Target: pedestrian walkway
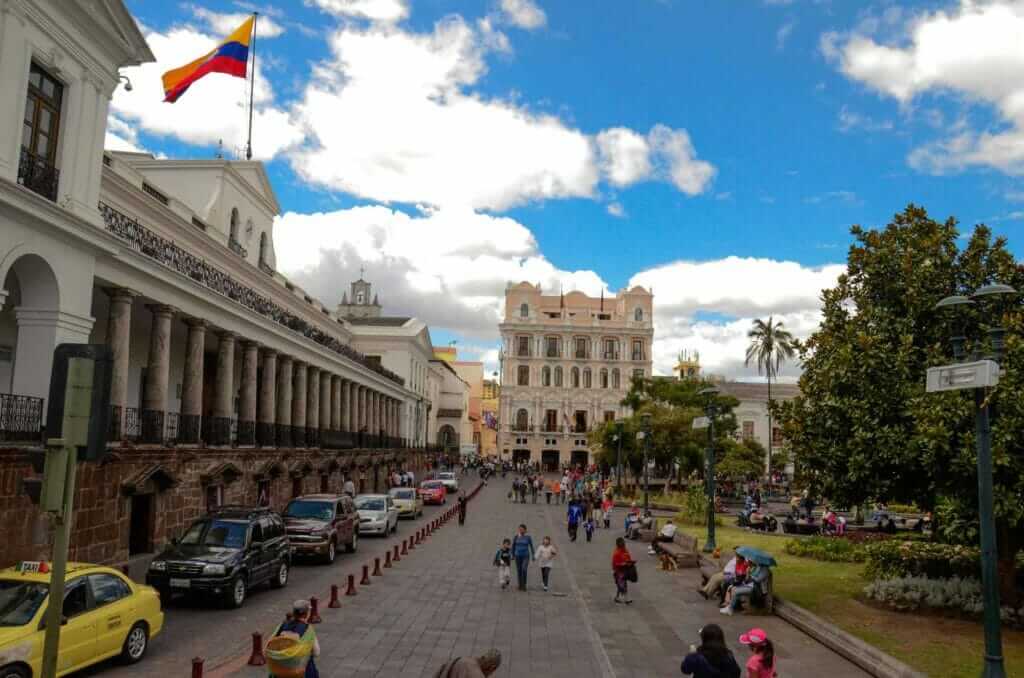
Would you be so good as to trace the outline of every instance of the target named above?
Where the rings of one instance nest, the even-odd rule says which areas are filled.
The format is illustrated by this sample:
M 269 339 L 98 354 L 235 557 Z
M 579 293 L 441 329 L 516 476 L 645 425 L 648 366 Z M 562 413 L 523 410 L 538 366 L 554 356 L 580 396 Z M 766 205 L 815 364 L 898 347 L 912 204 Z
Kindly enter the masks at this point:
M 832 678 L 862 678 L 866 674 L 775 617 L 724 617 L 695 591 L 699 575 L 696 571 L 660 572 L 646 553 L 646 546 L 630 542 L 630 547 L 639 564 L 640 583 L 631 586 L 633 606 L 613 604 L 614 589 L 609 558 L 618 529 L 596 531 L 593 543 L 568 541 L 563 516 L 566 507 L 546 504 L 511 504 L 506 499 L 509 481 L 496 479 L 469 504 L 467 525 L 460 528 L 454 520 L 369 586 L 360 588 L 357 597 L 342 599 L 342 609 L 322 610 L 324 620 L 317 628 L 323 653 L 318 663 L 324 678 L 429 676 L 450 657 L 477 655 L 495 646 L 504 657 L 497 676 L 570 676 L 633 678 L 679 675 L 680 660 L 704 623 L 720 623 L 732 639 L 754 624 L 765 628 L 776 641 L 784 676 L 828 676 Z M 518 523 L 525 523 L 536 544 L 549 534 L 559 549 L 550 593 L 542 592 L 539 569 L 531 565 L 529 591 L 500 590 L 492 558 L 502 537 L 511 537 Z M 247 668 L 236 663 L 223 675 L 265 676 L 265 669 Z M 745 659 L 744 647 L 733 645 L 739 659 Z

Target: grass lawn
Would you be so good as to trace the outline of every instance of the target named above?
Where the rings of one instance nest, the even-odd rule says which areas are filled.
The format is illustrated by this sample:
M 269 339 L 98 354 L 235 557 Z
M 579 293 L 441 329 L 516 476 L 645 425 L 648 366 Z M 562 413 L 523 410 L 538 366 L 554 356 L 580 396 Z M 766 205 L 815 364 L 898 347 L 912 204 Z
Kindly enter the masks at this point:
M 825 562 L 788 555 L 783 550 L 788 537 L 770 536 L 724 526 L 716 529 L 716 542 L 724 551 L 743 544 L 770 552 L 779 563 L 774 579 L 775 588 L 780 597 L 807 609 L 934 678 L 976 678 L 980 674 L 983 649 L 983 631 L 980 623 L 890 611 L 861 603 L 855 598 L 865 585 L 862 564 Z M 1003 628 L 1003 641 L 1007 676 L 1024 676 L 1024 633 Z M 682 530 L 697 537 L 703 543 L 706 530 L 683 525 Z

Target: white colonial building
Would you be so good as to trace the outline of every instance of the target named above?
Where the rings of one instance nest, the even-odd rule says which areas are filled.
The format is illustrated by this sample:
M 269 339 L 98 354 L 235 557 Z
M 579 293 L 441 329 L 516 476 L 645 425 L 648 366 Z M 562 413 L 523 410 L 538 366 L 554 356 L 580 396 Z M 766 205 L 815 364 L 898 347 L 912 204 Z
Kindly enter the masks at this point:
M 653 330 L 653 294 L 640 287 L 623 290 L 615 297 L 591 297 L 577 291 L 562 295 L 543 295 L 540 286 L 524 282 L 506 288 L 504 321 L 500 325 L 503 361 L 499 413 L 498 450 L 504 458 L 541 463 L 546 469 L 565 464 L 589 464 L 592 460 L 586 435 L 600 422 L 614 420 L 630 414 L 622 402 L 629 389 L 631 378 L 651 377 Z

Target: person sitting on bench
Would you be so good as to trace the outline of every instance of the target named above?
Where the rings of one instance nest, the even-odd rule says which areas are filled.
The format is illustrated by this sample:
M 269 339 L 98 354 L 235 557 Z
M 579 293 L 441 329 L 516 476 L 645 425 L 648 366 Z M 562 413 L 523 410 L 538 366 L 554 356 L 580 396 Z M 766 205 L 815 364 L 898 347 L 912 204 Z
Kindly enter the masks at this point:
M 671 518 L 669 518 L 659 532 L 653 537 L 651 545 L 648 551 L 649 555 L 656 555 L 660 550 L 658 546 L 659 543 L 672 543 L 677 530 Z

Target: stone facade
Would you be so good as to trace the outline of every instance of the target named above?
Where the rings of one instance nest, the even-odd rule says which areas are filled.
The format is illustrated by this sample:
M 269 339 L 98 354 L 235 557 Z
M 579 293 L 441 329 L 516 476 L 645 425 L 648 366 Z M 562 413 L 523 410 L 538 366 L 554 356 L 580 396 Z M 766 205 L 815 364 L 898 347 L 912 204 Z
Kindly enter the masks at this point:
M 592 461 L 586 435 L 600 422 L 620 418 L 629 414 L 621 403 L 633 377 L 651 377 L 653 332 L 653 294 L 640 287 L 623 290 L 615 297 L 591 297 L 577 291 L 562 295 L 543 295 L 540 286 L 524 282 L 506 289 L 505 316 L 500 326 L 502 341 L 502 376 L 500 393 L 498 445 L 501 458 L 538 463 L 550 468 L 566 464 L 586 464 Z
M 78 469 L 69 559 L 99 564 L 145 566 L 150 556 L 215 504 L 268 505 L 280 512 L 293 496 L 325 491 L 341 493 L 346 473 L 351 475 L 359 491 L 386 491 L 388 471 L 398 468 L 420 471 L 425 466 L 425 453 L 387 450 L 354 450 L 339 454 L 310 449 L 248 450 L 142 446 L 119 448 L 102 463 L 82 462 Z M 21 479 L 33 473 L 26 451 L 0 448 L 0 544 L 0 569 L 22 559 L 49 559 L 52 539 L 48 518 L 20 492 Z

